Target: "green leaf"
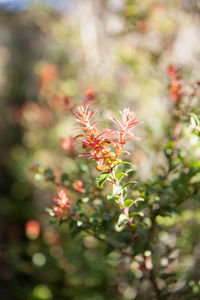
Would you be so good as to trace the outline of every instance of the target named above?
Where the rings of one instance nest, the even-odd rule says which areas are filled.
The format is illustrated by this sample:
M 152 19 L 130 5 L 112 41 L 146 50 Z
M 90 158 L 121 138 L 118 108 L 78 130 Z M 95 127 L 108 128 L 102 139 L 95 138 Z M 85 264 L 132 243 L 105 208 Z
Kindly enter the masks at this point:
M 107 195 L 107 200 L 113 200 L 114 196 L 113 198 L 113 195 L 109 195 L 111 194 Z
M 165 149 L 169 148 L 173 148 L 174 144 L 174 141 L 170 141 L 166 143 L 168 144 L 165 145 Z
M 46 209 L 45 207 L 46 212 L 52 217 L 56 216 L 55 215 L 55 214 L 52 209 L 47 207 Z
M 199 120 L 197 115 L 193 113 L 191 113 L 191 121 L 192 127 L 199 126 L 200 124 L 200 120 Z
M 113 195 L 117 195 L 122 191 L 121 186 L 115 185 L 114 183 L 113 188 Z
M 138 215 L 141 217 L 145 217 L 144 216 L 143 212 L 132 212 L 131 214 L 130 212 L 130 217 L 134 217 Z
M 108 195 L 107 198 L 107 200 L 114 200 L 119 206 L 121 210 L 122 207 L 120 201 L 119 202 L 120 197 L 115 195 Z
M 170 157 L 172 153 L 172 149 L 171 148 L 167 148 L 165 149 L 164 150 L 164 155 L 165 155 L 168 160 L 169 158 Z
M 134 202 L 136 205 L 140 202 L 144 202 L 145 201 L 144 198 L 140 198 L 142 197 L 135 199 Z
M 190 126 L 192 129 L 192 133 L 198 136 L 200 136 L 200 120 L 198 116 L 196 114 L 192 113 L 191 112 L 191 116 L 190 120 L 191 124 Z
M 120 209 L 122 209 L 122 206 L 120 201 L 116 199 L 114 199 L 115 203 L 119 206 Z
M 69 178 L 67 173 L 63 173 L 61 176 L 61 182 L 66 185 L 70 182 L 68 182 L 68 178 Z
M 126 170 L 125 174 L 126 173 L 128 176 L 130 172 L 131 173 L 132 172 L 133 174 L 136 170 L 136 167 L 134 168 L 133 168 Z
M 82 172 L 88 172 L 88 166 L 84 164 L 80 164 L 80 168 Z
M 124 201 L 124 202 L 125 207 L 129 207 L 128 208 L 132 206 L 134 204 L 134 200 L 130 199 L 128 199 Z
M 120 198 L 121 197 L 114 195 L 110 194 L 107 196 L 107 200 L 119 200 Z
M 124 200 L 127 196 L 127 188 L 124 188 L 123 191 L 123 198 Z
M 127 169 L 126 173 L 129 179 L 130 178 L 134 175 L 134 174 L 136 171 L 137 170 L 132 168 L 128 170 Z
M 44 174 L 46 178 L 46 179 L 53 180 L 55 179 L 55 176 L 52 169 L 51 168 L 47 168 L 46 170 L 45 168 Z
M 118 225 L 119 227 L 125 224 L 129 221 L 129 217 L 124 214 L 120 214 L 120 215 L 118 219 Z
M 117 165 L 122 164 L 126 164 L 131 166 L 135 166 L 131 163 L 126 161 L 120 161 L 122 162 L 118 162 Z
M 121 172 L 117 172 L 115 175 L 119 182 L 123 179 L 124 176 L 127 176 L 127 173 Z
M 101 173 L 98 179 L 97 180 L 97 181 L 99 188 L 102 188 L 103 184 L 108 180 L 110 176 L 110 172 L 103 172 L 105 173 Z
M 126 188 L 127 186 L 132 185 L 137 183 L 137 181 L 131 181 L 126 183 L 122 186 L 122 190 Z
M 77 226 L 80 227 L 83 223 L 83 221 L 82 220 L 78 220 L 77 222 Z

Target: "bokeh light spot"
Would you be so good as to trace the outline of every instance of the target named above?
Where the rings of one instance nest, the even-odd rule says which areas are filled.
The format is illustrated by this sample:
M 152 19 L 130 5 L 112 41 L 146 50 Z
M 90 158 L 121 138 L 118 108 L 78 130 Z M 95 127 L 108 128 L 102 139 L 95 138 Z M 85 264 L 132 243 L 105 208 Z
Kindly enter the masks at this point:
M 35 253 L 33 256 L 32 260 L 35 265 L 39 266 L 43 266 L 46 262 L 46 256 L 45 258 L 44 254 L 37 252 L 39 253 Z
M 45 300 L 49 300 L 53 298 L 53 295 L 50 289 L 45 285 L 39 285 L 35 287 L 33 291 L 33 296 L 34 298 L 40 300 L 38 299 Z
M 38 221 L 35 220 L 31 220 L 26 223 L 25 228 L 26 235 L 28 238 L 33 240 L 38 238 L 40 234 L 40 225 Z

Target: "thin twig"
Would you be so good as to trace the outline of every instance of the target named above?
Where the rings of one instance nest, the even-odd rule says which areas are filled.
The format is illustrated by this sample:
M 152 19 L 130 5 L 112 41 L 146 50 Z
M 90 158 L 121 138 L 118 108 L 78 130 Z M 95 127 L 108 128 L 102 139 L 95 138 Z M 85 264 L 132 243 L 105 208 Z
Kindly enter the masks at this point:
M 156 280 L 155 271 L 154 273 L 154 268 L 152 265 L 152 268 L 149 273 L 149 278 L 151 282 L 157 297 L 157 300 L 161 300 L 163 299 L 161 295 L 161 292 L 157 284 Z

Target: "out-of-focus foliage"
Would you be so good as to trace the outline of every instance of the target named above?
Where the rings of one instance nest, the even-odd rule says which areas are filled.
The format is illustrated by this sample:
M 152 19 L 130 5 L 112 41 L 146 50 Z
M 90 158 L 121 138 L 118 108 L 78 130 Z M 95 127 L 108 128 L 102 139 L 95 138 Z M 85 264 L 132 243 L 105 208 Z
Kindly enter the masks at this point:
M 142 256 L 132 258 L 132 247 L 127 247 L 123 255 L 115 244 L 117 235 L 120 242 L 130 240 L 126 232 L 113 233 L 105 216 L 105 227 L 110 230 L 109 245 L 101 241 L 105 239 L 104 233 L 97 239 L 89 233 L 71 230 L 68 223 L 57 227 L 49 222 L 49 217 L 44 207 L 50 207 L 57 192 L 56 187 L 51 184 L 52 176 L 59 180 L 62 173 L 62 183 L 70 186 L 72 197 L 76 198 L 78 192 L 82 201 L 82 210 L 89 215 L 93 213 L 87 204 L 87 195 L 83 197 L 76 183 L 77 178 L 84 182 L 84 189 L 88 190 L 93 183 L 97 173 L 92 165 L 86 165 L 84 159 L 74 159 L 74 153 L 80 153 L 80 144 L 65 143 L 65 152 L 61 147 L 60 139 L 65 138 L 68 142 L 73 134 L 72 129 L 74 125 L 71 110 L 86 99 L 85 90 L 92 88 L 95 95 L 93 102 L 99 118 L 108 119 L 126 106 L 137 111 L 144 124 L 137 129 L 136 136 L 141 136 L 141 141 L 134 144 L 130 143 L 131 160 L 137 167 L 140 180 L 146 182 L 147 198 L 153 209 L 157 209 L 156 201 L 167 201 L 176 194 L 180 200 L 187 196 L 182 194 L 188 186 L 188 193 L 199 175 L 191 173 L 199 167 L 199 111 L 194 110 L 183 127 L 175 162 L 183 163 L 183 172 L 180 178 L 171 178 L 173 193 L 167 188 L 163 179 L 162 193 L 157 196 L 157 190 L 161 183 L 161 177 L 156 184 L 156 174 L 164 175 L 168 167 L 172 143 L 166 144 L 173 131 L 174 102 L 170 100 L 169 81 L 167 73 L 167 66 L 172 63 L 184 70 L 184 79 L 194 83 L 200 79 L 199 66 L 200 45 L 199 40 L 199 1 L 159 1 L 151 0 L 145 1 L 93 0 L 75 1 L 70 11 L 63 13 L 43 4 L 32 5 L 26 10 L 19 12 L 0 11 L 0 59 L 1 117 L 0 122 L 1 142 L 1 172 L 0 176 L 1 192 L 1 245 L 0 249 L 1 279 L 0 299 L 57 299 L 89 300 L 120 299 L 155 299 L 155 292 L 141 268 Z M 200 294 L 199 275 L 199 201 L 188 197 L 187 202 L 178 206 L 175 213 L 155 218 L 156 230 L 153 242 L 153 260 L 159 287 L 167 294 L 168 299 L 198 299 Z M 116 209 L 114 202 L 104 199 L 109 210 L 111 219 L 116 217 L 113 213 Z M 30 167 L 34 164 L 38 170 L 35 184 Z M 147 260 L 152 253 L 146 248 L 145 256 Z M 94 200 L 97 206 L 101 205 L 101 199 L 95 199 L 94 193 Z M 187 157 L 194 159 L 187 167 Z M 144 224 L 148 230 L 149 219 L 145 219 Z M 199 100 L 197 96 L 194 107 L 198 107 Z M 143 230 L 144 242 L 146 231 L 143 226 Z M 42 181 L 43 177 L 50 180 Z

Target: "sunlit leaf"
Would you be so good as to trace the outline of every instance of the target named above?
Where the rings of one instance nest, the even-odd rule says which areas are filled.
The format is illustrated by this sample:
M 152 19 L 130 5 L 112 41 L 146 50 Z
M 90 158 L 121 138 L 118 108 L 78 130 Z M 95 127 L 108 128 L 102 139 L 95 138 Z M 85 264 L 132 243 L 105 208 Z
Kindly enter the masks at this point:
M 109 178 L 111 176 L 109 172 L 104 173 L 100 174 L 99 179 L 98 177 L 97 181 L 99 188 L 102 188 L 103 185 Z
M 124 176 L 127 176 L 127 173 L 123 172 L 118 172 L 116 173 L 115 174 L 115 175 L 119 182 L 123 179 Z
M 125 207 L 129 207 L 128 208 L 132 206 L 134 204 L 134 200 L 130 199 L 128 199 L 124 201 L 124 202 Z
M 135 166 L 131 163 L 126 161 L 120 161 L 122 162 L 118 162 L 117 165 L 124 164 L 132 166 Z
M 118 219 L 118 226 L 121 226 L 127 223 L 129 220 L 128 216 L 127 216 L 124 214 L 120 214 L 120 215 Z
M 125 189 L 127 186 L 132 185 L 137 183 L 137 181 L 132 181 L 125 183 L 122 187 L 122 189 Z

